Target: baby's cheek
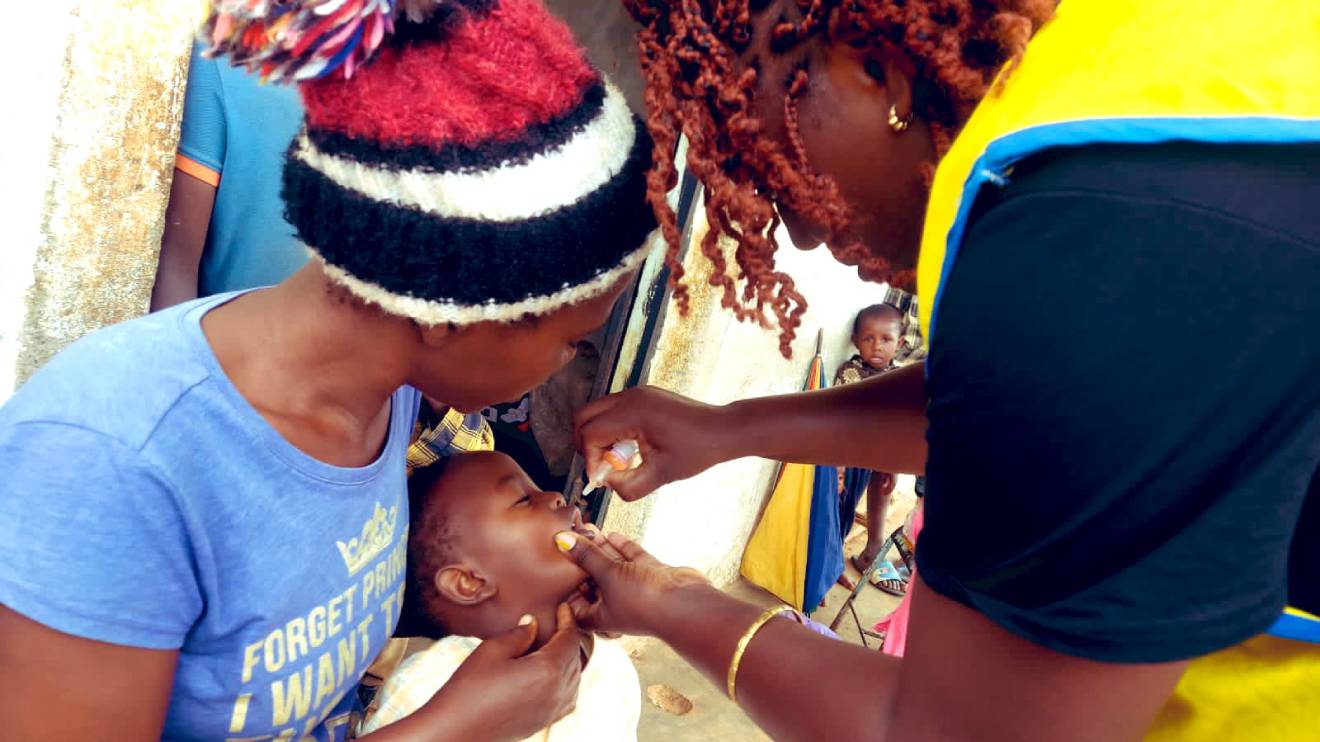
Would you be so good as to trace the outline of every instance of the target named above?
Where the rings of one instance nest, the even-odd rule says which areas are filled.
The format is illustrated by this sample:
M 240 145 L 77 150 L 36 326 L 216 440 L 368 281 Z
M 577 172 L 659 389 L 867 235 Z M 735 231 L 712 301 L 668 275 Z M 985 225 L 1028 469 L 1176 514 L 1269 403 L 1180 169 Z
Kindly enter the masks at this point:
M 559 565 L 543 565 L 547 568 L 530 575 L 533 579 L 524 584 L 523 588 L 526 592 L 524 600 L 527 608 L 531 612 L 553 610 L 556 606 L 571 597 L 583 580 L 583 576 L 574 573 L 578 570 L 576 565 L 570 564 L 566 568 Z
M 547 578 L 548 582 L 554 585 L 554 589 L 559 597 L 568 595 L 587 579 L 587 574 L 574 562 L 555 548 L 554 553 L 555 559 L 547 564 L 553 566 L 551 570 L 553 574 Z
M 551 562 L 554 566 L 554 572 L 561 578 L 563 583 L 573 587 L 587 579 L 587 573 L 566 555 L 559 551 L 557 547 L 552 550 L 554 558 Z

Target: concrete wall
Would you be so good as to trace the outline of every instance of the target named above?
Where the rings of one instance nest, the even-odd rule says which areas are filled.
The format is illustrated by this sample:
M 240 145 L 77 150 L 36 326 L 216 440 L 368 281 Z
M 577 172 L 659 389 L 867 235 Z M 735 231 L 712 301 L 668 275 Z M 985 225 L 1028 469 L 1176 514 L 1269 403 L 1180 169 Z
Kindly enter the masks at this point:
M 813 353 L 818 329 L 825 329 L 824 356 L 827 375 L 831 380 L 839 363 L 851 355 L 851 324 L 856 311 L 883 298 L 883 286 L 861 282 L 853 269 L 839 265 L 824 248 L 805 253 L 786 246 L 779 253 L 779 266 L 793 276 L 810 305 L 795 343 L 792 361 L 779 354 L 777 332 L 738 322 L 720 307 L 718 291 L 707 284 L 710 266 L 697 250 L 690 250 L 686 259 L 692 302 L 690 315 L 682 318 L 671 304 L 660 332 L 645 383 L 669 389 L 709 403 L 726 403 L 740 398 L 797 391 L 802 387 Z M 603 528 L 634 537 L 664 561 L 699 568 L 721 586 L 737 578 L 743 550 L 766 498 L 778 464 L 760 459 L 745 459 L 723 464 L 688 481 L 672 484 L 640 502 L 626 503 L 616 498 L 611 504 Z
M 64 346 L 90 331 L 143 313 L 148 305 L 173 169 L 191 36 L 203 4 L 170 0 L 45 0 L 39 3 L 20 3 L 9 13 L 10 39 L 0 46 L 0 68 L 8 71 L 9 110 L 3 123 L 7 143 L 0 151 L 0 173 L 4 173 L 0 218 L 5 230 L 5 248 L 0 253 L 0 401 Z

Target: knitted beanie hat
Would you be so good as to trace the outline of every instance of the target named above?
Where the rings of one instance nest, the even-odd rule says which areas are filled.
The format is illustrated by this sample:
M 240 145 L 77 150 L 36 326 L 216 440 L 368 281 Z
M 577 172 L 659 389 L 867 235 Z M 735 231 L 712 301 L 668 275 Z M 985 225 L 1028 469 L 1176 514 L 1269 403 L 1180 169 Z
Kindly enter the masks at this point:
M 646 173 L 651 161 L 651 141 L 621 95 L 586 59 L 565 25 L 533 0 L 217 0 L 207 26 L 213 53 L 223 53 L 273 79 L 298 82 L 306 110 L 304 128 L 291 144 L 285 165 L 283 194 L 288 219 L 334 281 L 387 311 L 428 324 L 509 321 L 542 314 L 601 295 L 644 259 L 657 223 L 646 199 Z

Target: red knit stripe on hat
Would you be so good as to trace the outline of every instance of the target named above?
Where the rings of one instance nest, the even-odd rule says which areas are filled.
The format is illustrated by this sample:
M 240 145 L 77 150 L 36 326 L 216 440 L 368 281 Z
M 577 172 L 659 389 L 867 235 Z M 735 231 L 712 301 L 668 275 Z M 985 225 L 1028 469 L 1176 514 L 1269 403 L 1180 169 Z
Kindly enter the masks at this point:
M 504 0 L 488 14 L 468 19 L 440 42 L 418 42 L 398 48 L 387 48 L 350 80 L 326 79 L 301 85 L 308 126 L 391 145 L 440 146 L 456 143 L 471 146 L 484 142 L 512 138 L 527 127 L 550 121 L 578 103 L 585 89 L 599 78 L 574 40 L 569 29 L 534 0 Z

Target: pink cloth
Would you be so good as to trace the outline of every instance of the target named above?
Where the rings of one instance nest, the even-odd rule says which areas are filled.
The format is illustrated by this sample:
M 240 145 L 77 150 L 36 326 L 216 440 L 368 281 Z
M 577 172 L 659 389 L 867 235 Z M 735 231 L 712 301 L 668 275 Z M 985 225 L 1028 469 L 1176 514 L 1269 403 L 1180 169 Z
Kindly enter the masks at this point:
M 878 632 L 887 632 L 881 651 L 892 656 L 903 657 L 905 650 L 908 630 L 911 599 L 917 585 L 917 572 L 914 564 L 907 591 L 895 611 L 875 625 L 874 630 Z M 918 504 L 918 509 L 913 515 L 909 537 L 915 545 L 923 524 L 924 509 Z

